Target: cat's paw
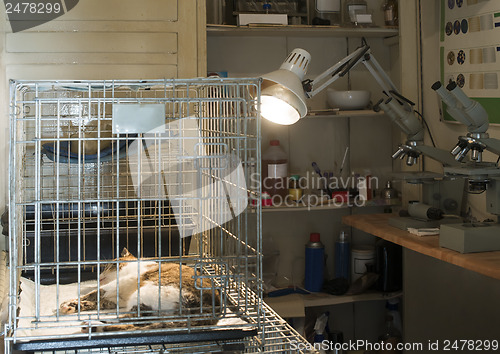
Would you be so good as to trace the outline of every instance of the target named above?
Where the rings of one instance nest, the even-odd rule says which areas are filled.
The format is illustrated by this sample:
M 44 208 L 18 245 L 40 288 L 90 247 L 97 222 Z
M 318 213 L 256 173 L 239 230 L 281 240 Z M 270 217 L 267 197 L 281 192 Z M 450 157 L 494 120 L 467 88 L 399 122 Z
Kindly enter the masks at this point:
M 65 314 L 70 314 L 77 313 L 78 311 L 78 307 L 79 303 L 80 303 L 80 311 L 85 311 L 91 309 L 95 307 L 92 302 L 88 301 L 80 300 L 80 302 L 77 300 L 79 299 L 73 299 L 75 300 L 70 300 L 62 303 L 60 306 L 60 313 Z

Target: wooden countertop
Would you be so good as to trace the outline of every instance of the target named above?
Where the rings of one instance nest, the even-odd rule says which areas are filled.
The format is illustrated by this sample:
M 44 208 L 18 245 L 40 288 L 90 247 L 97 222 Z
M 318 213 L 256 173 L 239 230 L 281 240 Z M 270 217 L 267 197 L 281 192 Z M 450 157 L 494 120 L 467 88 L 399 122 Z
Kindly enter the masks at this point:
M 388 223 L 388 219 L 392 217 L 398 217 L 394 214 L 365 214 L 361 215 L 350 215 L 342 217 L 342 223 L 400 245 L 406 248 L 441 260 L 478 273 L 500 280 L 500 251 L 474 253 L 464 254 L 444 248 L 439 247 L 439 243 L 438 236 L 417 236 L 391 226 Z

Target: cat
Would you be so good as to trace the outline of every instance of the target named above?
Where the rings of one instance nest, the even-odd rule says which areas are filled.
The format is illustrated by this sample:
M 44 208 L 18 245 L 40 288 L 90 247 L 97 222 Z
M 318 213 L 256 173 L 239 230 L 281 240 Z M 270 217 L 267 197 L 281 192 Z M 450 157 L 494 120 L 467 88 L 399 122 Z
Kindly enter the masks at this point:
M 137 258 L 124 247 L 116 272 L 116 264 L 108 264 L 99 277 L 100 287 L 81 297 L 61 303 L 58 311 L 64 315 L 77 313 L 80 305 L 80 311 L 86 311 L 97 310 L 99 293 L 99 306 L 101 310 L 117 310 L 117 283 L 119 288 L 118 306 L 122 312 L 130 312 L 129 314 L 121 315 L 117 323 L 107 325 L 103 324 L 93 327 L 92 331 L 102 332 L 141 329 L 156 329 L 180 326 L 179 322 L 148 322 L 145 316 L 143 324 L 137 314 L 139 308 L 142 314 L 157 316 L 174 314 L 181 308 L 191 310 L 192 313 L 200 313 L 200 306 L 203 305 L 204 314 L 214 306 L 220 306 L 220 299 L 217 291 L 204 290 L 200 298 L 200 290 L 195 288 L 195 271 L 190 267 L 174 262 L 162 262 L 160 271 L 160 263 L 145 260 L 138 262 Z M 212 289 L 212 283 L 208 278 L 198 279 L 197 284 L 206 289 Z M 209 325 L 217 323 L 215 319 L 196 320 L 195 325 Z M 88 326 L 83 326 L 82 332 L 88 332 Z M 125 323 L 134 319 L 134 324 Z M 140 284 L 138 284 L 138 275 L 140 275 Z
M 90 155 L 94 155 L 101 151 L 110 147 L 111 146 L 112 130 L 112 125 L 110 121 L 93 120 L 82 127 L 75 126 L 71 121 L 69 126 L 70 132 L 70 138 L 81 140 L 81 146 L 77 140 L 72 141 L 70 145 L 70 150 L 72 154 Z M 100 146 L 98 143 L 98 137 L 100 140 Z M 100 125 L 100 131 L 99 133 L 98 124 Z

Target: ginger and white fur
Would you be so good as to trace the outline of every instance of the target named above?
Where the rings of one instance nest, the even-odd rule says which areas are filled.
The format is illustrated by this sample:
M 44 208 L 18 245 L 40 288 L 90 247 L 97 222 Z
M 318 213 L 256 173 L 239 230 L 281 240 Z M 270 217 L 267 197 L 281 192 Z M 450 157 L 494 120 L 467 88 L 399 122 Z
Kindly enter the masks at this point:
M 71 314 L 80 311 L 96 310 L 99 302 L 100 310 L 117 309 L 117 289 L 120 312 L 129 312 L 129 314 L 121 316 L 121 320 L 136 318 L 139 308 L 143 317 L 144 313 L 157 315 L 173 315 L 182 305 L 183 309 L 195 309 L 199 311 L 200 306 L 209 308 L 220 305 L 217 293 L 212 296 L 212 291 L 205 290 L 200 298 L 200 290 L 195 288 L 194 270 L 190 267 L 171 262 L 161 262 L 161 272 L 159 263 L 152 261 L 139 261 L 124 248 L 117 271 L 115 266 L 108 266 L 99 276 L 100 288 L 93 291 L 76 299 L 64 302 L 60 306 L 60 314 Z M 152 323 L 144 322 L 144 324 L 129 325 L 125 324 L 96 327 L 97 331 L 108 331 L 127 330 L 136 328 L 145 329 L 164 328 L 173 326 L 172 324 L 161 322 Z M 203 288 L 211 287 L 210 280 L 203 278 Z M 205 320 L 202 324 L 209 324 Z

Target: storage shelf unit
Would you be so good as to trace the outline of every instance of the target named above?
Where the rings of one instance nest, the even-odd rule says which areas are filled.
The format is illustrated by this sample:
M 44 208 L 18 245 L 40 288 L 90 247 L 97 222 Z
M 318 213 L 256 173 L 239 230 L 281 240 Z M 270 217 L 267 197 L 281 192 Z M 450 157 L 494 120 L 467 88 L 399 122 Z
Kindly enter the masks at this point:
M 259 61 L 249 63 L 244 60 L 252 57 L 254 47 L 262 43 L 261 38 L 269 37 L 271 43 L 280 43 L 280 47 L 266 53 L 273 60 L 280 61 L 272 55 L 282 52 L 283 47 L 298 46 L 312 39 L 343 46 L 345 39 L 357 39 L 366 37 L 374 49 L 379 51 L 397 53 L 397 46 L 399 42 L 399 29 L 379 27 L 363 28 L 350 28 L 334 26 L 253 26 L 207 25 L 208 44 L 213 46 L 208 55 L 209 59 L 214 59 L 209 70 L 218 71 L 226 71 L 231 75 L 243 75 L 248 73 L 262 73 L 272 70 Z M 285 225 L 286 248 L 284 242 L 278 242 L 281 252 L 285 249 L 293 251 L 303 247 L 301 235 L 306 227 L 285 221 L 290 219 L 304 221 L 304 224 L 316 222 L 322 219 L 317 228 L 321 233 L 326 224 L 336 223 L 340 216 L 351 211 L 353 205 L 336 203 L 329 205 L 322 205 L 314 207 L 302 206 L 262 207 L 264 230 L 270 233 L 276 232 L 276 224 Z M 272 307 L 277 304 L 275 311 L 284 316 L 281 310 L 290 304 L 283 306 L 283 302 L 298 300 L 297 305 L 293 304 L 292 308 L 297 309 L 301 306 L 305 308 L 353 304 L 353 310 L 356 303 L 370 302 L 368 314 L 375 316 L 383 301 L 402 296 L 402 292 L 390 293 L 368 292 L 363 294 L 338 296 L 322 293 L 303 295 L 296 294 L 264 299 L 267 304 Z M 295 129 L 308 133 L 324 125 L 330 129 L 338 126 L 347 129 L 352 122 L 354 126 L 362 122 L 386 123 L 386 115 L 372 110 L 341 111 L 323 110 L 313 111 L 297 123 Z M 399 201 L 387 203 L 379 198 L 366 203 L 365 207 L 377 207 L 381 211 L 387 207 L 400 205 Z M 239 53 L 242 60 L 234 63 L 223 60 L 228 48 Z M 302 170 L 306 165 L 310 166 L 310 157 L 303 154 L 296 158 L 296 170 Z M 296 130 L 291 136 L 272 131 L 269 138 L 297 139 Z M 344 328 L 347 337 L 354 337 L 356 333 L 350 333 L 348 327 Z M 343 153 L 345 148 L 343 139 L 337 148 Z M 279 263 L 290 267 L 290 262 L 288 258 Z M 376 335 L 368 330 L 362 329 L 363 335 Z M 307 215 L 291 214 L 289 212 L 307 212 Z M 331 246 L 332 238 L 327 237 L 325 241 Z M 305 139 L 311 139 L 312 134 L 306 134 Z M 329 215 L 325 218 L 318 210 Z M 385 65 L 389 59 L 383 56 Z M 319 109 L 323 106 L 319 104 L 315 106 Z M 248 41 L 248 47 L 243 46 Z M 312 51 L 320 49 L 313 47 Z M 346 135 L 350 138 L 350 133 Z

